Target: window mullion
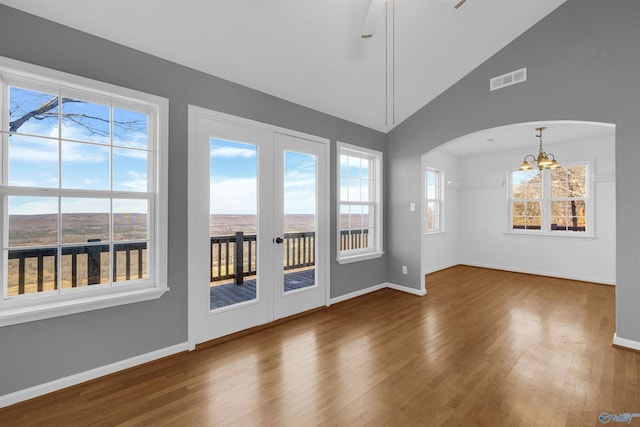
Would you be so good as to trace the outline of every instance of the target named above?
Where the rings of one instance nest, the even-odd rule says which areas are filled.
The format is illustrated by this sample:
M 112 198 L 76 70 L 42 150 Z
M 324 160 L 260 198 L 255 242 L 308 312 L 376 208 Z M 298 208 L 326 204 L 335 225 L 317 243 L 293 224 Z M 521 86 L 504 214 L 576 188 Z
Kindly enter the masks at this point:
M 57 236 L 57 244 L 56 251 L 57 255 L 55 261 L 57 270 L 55 276 L 56 294 L 60 297 L 62 290 L 62 249 L 61 245 L 62 241 L 61 236 L 62 232 L 61 191 L 59 191 L 57 198 L 58 207 Z M 62 88 L 57 91 L 58 99 L 57 129 L 58 167 L 58 190 L 62 190 L 62 120 L 63 98 Z
M 550 212 L 551 200 L 550 202 L 551 190 L 550 175 L 549 170 L 545 169 L 542 172 L 542 181 L 543 185 L 542 192 L 542 198 L 541 202 L 542 206 L 542 217 L 541 219 L 542 231 L 546 233 L 550 232 L 551 228 L 550 223 Z

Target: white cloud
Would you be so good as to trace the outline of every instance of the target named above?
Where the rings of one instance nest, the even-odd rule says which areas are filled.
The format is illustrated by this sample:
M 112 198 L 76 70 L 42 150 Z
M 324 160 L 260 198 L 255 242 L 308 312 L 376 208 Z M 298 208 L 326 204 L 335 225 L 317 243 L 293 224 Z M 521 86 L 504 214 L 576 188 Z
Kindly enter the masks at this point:
M 86 185 L 93 187 L 97 184 L 98 184 L 103 181 L 100 179 L 84 178 L 83 180 Z
M 285 214 L 311 214 L 315 213 L 316 201 L 314 189 L 304 188 L 285 191 Z
M 58 136 L 58 130 L 57 123 L 52 119 L 44 119 L 46 120 L 38 121 L 34 120 L 26 122 L 19 127 L 18 131 L 22 134 L 29 134 L 36 135 L 49 136 L 57 138 Z
M 257 210 L 257 201 L 256 182 L 255 178 L 229 178 L 210 182 L 210 213 L 215 214 L 255 214 Z M 314 176 L 310 174 L 288 174 L 285 186 L 286 213 L 293 214 L 311 214 L 315 212 L 316 201 Z
M 148 214 L 148 205 L 146 200 L 130 199 L 114 199 L 113 206 L 113 212 L 117 214 L 118 213 L 133 213 Z
M 86 128 L 82 126 L 77 124 L 71 125 L 64 125 L 62 129 L 62 137 L 65 139 L 89 142 L 101 143 L 106 145 L 110 144 L 110 139 L 108 135 L 99 135 L 93 134 Z M 50 136 L 53 137 L 58 137 L 58 130 L 57 126 L 52 128 Z M 106 126 L 106 123 L 103 125 Z
M 139 159 L 146 161 L 147 159 L 147 153 L 146 151 L 134 150 L 119 148 L 114 148 L 114 155 L 117 156 Z
M 99 146 L 68 142 L 63 142 L 62 151 L 62 158 L 63 162 L 101 163 L 109 161 L 109 147 L 105 147 Z
M 76 198 L 62 198 L 61 211 L 63 213 L 100 213 L 109 214 L 109 199 L 98 199 Z
M 316 199 L 316 183 L 314 174 L 288 173 L 285 180 L 284 196 L 285 204 L 285 214 L 310 214 L 315 213 Z
M 129 180 L 122 181 L 115 183 L 117 189 L 123 188 L 125 191 L 142 192 L 146 192 L 148 187 L 148 182 L 146 174 L 143 174 L 136 171 L 128 171 L 127 174 L 130 178 Z
M 40 138 L 21 136 L 11 136 L 10 142 L 9 156 L 11 161 L 16 161 L 33 163 L 38 162 L 58 162 L 58 146 L 57 141 Z M 109 148 L 105 146 L 90 145 L 79 143 L 63 142 L 62 151 L 63 162 L 101 163 L 109 160 Z
M 54 197 L 37 197 L 24 197 L 10 196 L 9 201 L 9 215 L 27 215 L 50 214 L 58 213 L 58 199 Z
M 141 132 L 127 132 L 123 135 L 127 138 L 124 139 L 114 136 L 114 145 L 123 147 L 132 148 L 147 149 L 148 143 L 148 139 L 146 134 Z M 124 133 L 122 132 L 118 132 L 115 135 Z
M 210 151 L 210 156 L 218 158 L 236 158 L 238 157 L 247 158 L 256 157 L 256 150 L 242 148 L 230 147 L 217 147 Z
M 9 156 L 11 161 L 23 161 L 32 163 L 35 162 L 58 162 L 58 151 L 57 142 L 38 138 L 11 136 L 10 141 Z
M 255 178 L 232 178 L 211 182 L 210 197 L 210 212 L 213 214 L 255 214 L 257 211 L 257 196 L 256 187 L 257 183 Z

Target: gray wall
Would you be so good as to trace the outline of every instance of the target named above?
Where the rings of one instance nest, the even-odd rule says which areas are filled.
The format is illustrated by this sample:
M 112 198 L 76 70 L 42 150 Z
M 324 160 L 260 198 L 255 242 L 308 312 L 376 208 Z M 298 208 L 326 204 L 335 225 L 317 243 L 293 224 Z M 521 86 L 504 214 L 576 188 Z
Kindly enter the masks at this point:
M 336 140 L 369 147 L 386 153 L 384 134 L 353 124 L 145 54 L 0 5 L 0 55 L 165 97 L 170 100 L 169 123 L 169 254 L 168 277 L 171 291 L 158 300 L 0 328 L 0 396 L 9 393 L 187 341 L 187 105 L 191 104 L 328 138 L 332 140 L 331 179 L 332 216 L 331 221 L 331 297 L 338 296 L 384 282 L 386 278 L 386 258 L 343 266 L 336 265 L 335 226 L 336 199 L 335 158 Z
M 387 198 L 388 226 L 391 231 L 387 242 L 389 281 L 417 288 L 420 282 L 420 231 L 419 215 L 408 212 L 408 203 L 420 201 L 419 186 L 406 186 L 408 182 L 420 183 L 420 155 L 436 146 L 469 133 L 502 125 L 539 120 L 580 120 L 616 123 L 616 221 L 617 335 L 623 338 L 640 341 L 640 229 L 636 226 L 640 204 L 637 188 L 640 176 L 640 31 L 640 3 L 636 0 L 569 0 L 563 5 L 388 134 L 388 184 L 392 190 Z M 528 82 L 489 92 L 489 78 L 521 68 L 528 68 Z M 410 276 L 399 275 L 401 265 L 408 265 Z

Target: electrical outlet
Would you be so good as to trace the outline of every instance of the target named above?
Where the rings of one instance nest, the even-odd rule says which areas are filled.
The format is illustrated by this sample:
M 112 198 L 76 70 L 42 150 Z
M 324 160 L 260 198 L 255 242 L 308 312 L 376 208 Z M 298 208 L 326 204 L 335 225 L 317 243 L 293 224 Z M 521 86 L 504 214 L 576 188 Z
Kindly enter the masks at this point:
M 404 275 L 408 274 L 407 267 L 408 266 L 402 266 L 402 274 L 406 274 Z

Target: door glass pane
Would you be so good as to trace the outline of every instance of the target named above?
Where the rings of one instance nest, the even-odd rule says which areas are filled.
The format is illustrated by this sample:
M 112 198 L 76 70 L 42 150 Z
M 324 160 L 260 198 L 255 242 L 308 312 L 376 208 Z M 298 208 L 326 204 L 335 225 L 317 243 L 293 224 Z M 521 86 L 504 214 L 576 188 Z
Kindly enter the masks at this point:
M 315 274 L 317 206 L 316 186 L 317 176 L 316 164 L 318 159 L 313 155 L 289 151 L 284 151 L 284 218 L 283 267 L 284 279 L 281 286 L 285 293 L 315 285 Z
M 212 310 L 256 299 L 258 294 L 257 269 L 257 145 L 212 138 L 210 142 L 210 242 L 211 253 L 210 276 L 210 309 Z

